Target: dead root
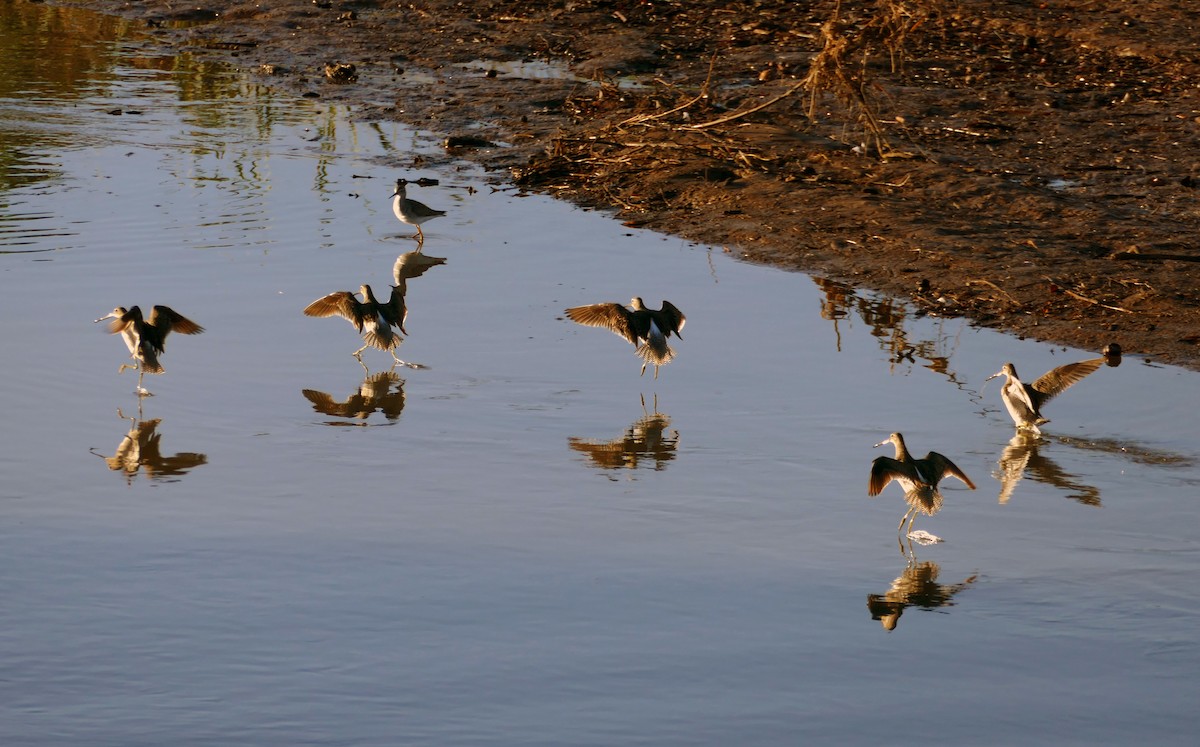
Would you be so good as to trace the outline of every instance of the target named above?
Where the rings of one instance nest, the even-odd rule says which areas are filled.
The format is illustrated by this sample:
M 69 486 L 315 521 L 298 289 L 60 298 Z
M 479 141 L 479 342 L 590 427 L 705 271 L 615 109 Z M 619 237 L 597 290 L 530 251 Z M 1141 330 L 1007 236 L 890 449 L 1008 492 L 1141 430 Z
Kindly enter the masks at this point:
M 832 149 L 847 149 L 828 135 L 806 134 L 817 121 L 818 103 L 831 96 L 845 106 L 850 122 L 860 127 L 865 147 L 854 146 L 859 155 L 912 157 L 889 148 L 876 97 L 872 70 L 884 61 L 894 71 L 903 65 L 905 40 L 939 11 L 942 0 L 876 0 L 857 3 L 837 3 L 821 29 L 804 75 L 788 85 L 765 84 L 775 92 L 747 99 L 730 112 L 716 102 L 730 94 L 715 81 L 728 80 L 728 89 L 742 91 L 747 81 L 729 78 L 721 68 L 724 56 L 712 52 L 704 81 L 692 90 L 662 82 L 650 91 L 629 91 L 601 78 L 571 97 L 565 106 L 589 135 L 555 139 L 544 157 L 536 159 L 513 175 L 521 185 L 545 188 L 568 174 L 584 181 L 604 175 L 605 185 L 593 189 L 595 201 L 619 205 L 625 211 L 650 210 L 656 206 L 651 196 L 626 193 L 622 174 L 677 166 L 679 182 L 732 182 L 752 174 L 767 175 L 784 183 L 795 182 L 812 175 L 804 161 L 797 163 L 794 151 L 771 146 L 781 140 L 811 139 L 814 159 Z M 755 115 L 771 108 L 795 105 L 804 130 L 756 127 Z

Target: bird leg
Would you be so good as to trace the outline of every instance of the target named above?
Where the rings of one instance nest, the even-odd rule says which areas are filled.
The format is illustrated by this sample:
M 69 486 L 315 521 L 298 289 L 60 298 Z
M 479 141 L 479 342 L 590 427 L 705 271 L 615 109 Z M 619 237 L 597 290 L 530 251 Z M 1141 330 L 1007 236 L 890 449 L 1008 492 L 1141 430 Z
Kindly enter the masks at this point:
M 641 369 L 640 376 L 644 375 L 646 368 L 648 364 L 644 362 L 642 367 Z
M 139 377 L 136 392 L 140 397 L 153 396 L 151 393 L 142 386 L 142 382 L 144 375 L 144 371 L 139 369 Z
M 429 368 L 423 364 L 406 362 L 400 359 L 392 352 L 394 363 L 392 368 L 394 369 L 396 365 L 401 365 L 416 370 Z
M 915 520 L 915 516 L 916 506 L 909 508 L 902 517 L 901 521 L 898 526 L 898 531 L 900 531 L 903 527 L 906 519 L 910 519 L 910 515 Z M 911 528 L 911 520 L 910 522 L 910 530 Z
M 125 369 L 132 369 L 137 370 L 139 367 L 136 362 L 133 364 L 122 364 L 118 370 L 119 374 L 123 373 Z

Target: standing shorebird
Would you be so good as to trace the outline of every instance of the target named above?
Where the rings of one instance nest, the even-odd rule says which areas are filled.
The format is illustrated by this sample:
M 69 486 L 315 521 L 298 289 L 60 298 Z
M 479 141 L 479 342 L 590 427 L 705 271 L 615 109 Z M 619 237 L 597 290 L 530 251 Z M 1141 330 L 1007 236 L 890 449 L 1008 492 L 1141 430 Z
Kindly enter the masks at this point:
M 396 363 L 410 366 L 397 357 L 394 351 L 401 343 L 401 337 L 394 332 L 394 328 L 407 335 L 404 325 L 407 313 L 403 286 L 393 286 L 389 301 L 383 304 L 377 300 L 369 285 L 362 284 L 359 292 L 363 298 L 361 302 L 350 291 L 341 291 L 329 294 L 313 302 L 304 309 L 303 314 L 314 317 L 327 317 L 337 315 L 351 322 L 363 337 L 365 344 L 351 354 L 362 363 L 361 354 L 367 347 L 374 347 L 391 353 Z
M 1024 430 L 1037 434 L 1041 433 L 1038 426 L 1050 421 L 1041 415 L 1041 407 L 1052 398 L 1095 371 L 1107 361 L 1102 357 L 1069 364 L 1055 368 L 1041 376 L 1031 384 L 1021 382 L 1012 363 L 1005 363 L 1000 371 L 988 377 L 985 382 L 1003 375 L 1007 377 L 1001 391 L 1002 400 L 1019 430 Z
M 415 226 L 418 232 L 417 236 L 419 244 L 423 243 L 424 236 L 421 224 L 431 219 L 445 215 L 445 211 L 433 209 L 422 203 L 408 198 L 406 194 L 407 179 L 398 179 L 394 190 L 392 206 L 394 214 L 401 222 Z
M 640 296 L 631 299 L 630 308 L 617 303 L 602 303 L 565 309 L 567 317 L 580 324 L 608 329 L 635 345 L 637 354 L 644 360 L 640 375 L 644 375 L 648 364 L 654 364 L 654 378 L 657 378 L 659 367 L 671 361 L 676 354 L 666 341 L 673 334 L 681 339 L 681 332 L 687 318 L 672 304 L 664 299 L 661 310 L 648 309 Z
M 161 374 L 165 371 L 157 358 L 165 352 L 165 339 L 173 331 L 191 335 L 202 333 L 205 329 L 166 306 L 156 305 L 152 309 L 149 320 L 145 320 L 139 307 L 117 307 L 107 315 L 95 320 L 96 323 L 110 319 L 109 332 L 121 335 L 135 363 L 121 365 L 118 374 L 131 367 L 139 370 L 138 393 L 143 395 L 150 394 L 142 386 L 142 378 L 146 373 Z
M 898 532 L 907 520 L 910 533 L 918 511 L 932 516 L 941 509 L 943 499 L 937 488 L 938 483 L 947 476 L 956 477 L 973 490 L 976 486 L 951 460 L 936 452 L 930 452 L 922 459 L 913 459 L 907 450 L 902 434 L 896 432 L 874 446 L 878 447 L 890 443 L 895 445 L 895 458 L 883 456 L 876 458 L 872 464 L 868 492 L 868 496 L 876 496 L 894 479 L 905 491 L 905 499 L 909 506 L 898 527 Z

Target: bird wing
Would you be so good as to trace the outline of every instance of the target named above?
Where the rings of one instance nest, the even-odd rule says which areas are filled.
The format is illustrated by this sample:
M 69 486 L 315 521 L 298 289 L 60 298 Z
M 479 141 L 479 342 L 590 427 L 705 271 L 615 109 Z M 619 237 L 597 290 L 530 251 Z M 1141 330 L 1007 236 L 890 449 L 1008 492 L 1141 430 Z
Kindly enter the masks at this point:
M 1029 395 L 1039 410 L 1041 405 L 1100 368 L 1105 362 L 1106 358 L 1100 357 L 1061 366 L 1053 369 L 1040 377 L 1028 386 Z
M 949 476 L 955 477 L 962 481 L 971 489 L 977 488 L 969 477 L 950 460 L 937 452 L 929 452 L 922 461 L 929 465 L 932 472 L 933 481 L 934 485 L 942 479 Z
M 664 300 L 662 304 L 661 313 L 668 318 L 670 328 L 666 332 L 672 332 L 681 338 L 680 332 L 683 328 L 687 319 L 680 310 L 668 301 Z
M 340 316 L 354 324 L 359 333 L 363 332 L 364 315 L 362 305 L 350 291 L 341 291 L 329 294 L 309 304 L 303 311 L 305 315 L 316 317 Z
M 204 328 L 165 306 L 157 305 L 152 308 L 151 315 L 140 331 L 142 344 L 152 346 L 155 352 L 160 354 L 164 352 L 165 338 L 174 330 L 187 334 L 196 334 L 204 332 Z
M 151 314 L 141 331 L 141 336 L 143 347 L 148 344 L 153 347 L 155 352 L 160 354 L 164 352 L 165 339 L 174 330 L 187 334 L 197 334 L 205 330 L 200 326 L 166 306 L 157 305 L 152 308 Z
M 407 310 L 405 302 L 405 287 L 403 283 L 393 287 L 389 301 L 385 304 L 377 304 L 380 313 L 388 324 L 399 329 L 404 335 L 408 334 L 404 327 L 407 314 Z
M 907 469 L 904 463 L 890 457 L 882 456 L 873 459 L 868 489 L 868 496 L 876 496 L 893 480 L 898 480 L 907 492 L 912 481 L 905 476 Z
M 601 303 L 565 309 L 566 316 L 575 322 L 588 326 L 605 328 L 624 338 L 632 344 L 637 345 L 639 335 L 634 326 L 631 312 L 619 303 Z
M 204 328 L 166 306 L 156 305 L 152 310 L 148 323 L 160 330 L 163 340 L 171 331 L 192 335 L 202 333 Z

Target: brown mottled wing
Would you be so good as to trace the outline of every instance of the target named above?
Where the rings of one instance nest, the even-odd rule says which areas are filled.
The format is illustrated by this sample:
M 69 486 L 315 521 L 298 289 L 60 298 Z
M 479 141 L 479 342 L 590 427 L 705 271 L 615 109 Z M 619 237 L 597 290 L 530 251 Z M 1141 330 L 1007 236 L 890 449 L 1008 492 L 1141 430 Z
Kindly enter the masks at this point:
M 165 339 L 173 330 L 186 334 L 198 334 L 204 331 L 203 327 L 195 323 L 166 306 L 157 305 L 152 308 L 151 316 L 142 330 L 142 337 L 143 343 L 149 343 L 159 354 L 164 353 Z
M 605 328 L 624 338 L 632 344 L 637 345 L 638 335 L 632 323 L 631 312 L 622 305 L 615 303 L 601 303 L 591 305 L 569 308 L 564 311 L 567 317 L 576 322 L 584 325 Z
M 399 329 L 404 335 L 408 334 L 404 327 L 407 314 L 407 310 L 405 302 L 405 288 L 404 283 L 393 287 L 388 303 L 378 305 L 380 313 L 388 324 Z
M 661 313 L 667 317 L 670 321 L 670 329 L 666 332 L 672 332 L 682 340 L 680 333 L 686 323 L 686 318 L 680 310 L 668 301 L 664 300 L 662 304 Z
M 158 305 L 153 307 L 149 322 L 153 326 L 160 330 L 163 338 L 173 331 L 190 335 L 202 333 L 204 328 L 166 306 Z
M 1027 388 L 1036 408 L 1040 410 L 1042 405 L 1060 393 L 1100 368 L 1105 362 L 1105 358 L 1101 357 L 1069 364 L 1055 368 L 1040 377 Z
M 314 317 L 327 317 L 336 315 L 348 320 L 355 325 L 358 332 L 362 333 L 364 316 L 362 306 L 350 291 L 341 291 L 329 294 L 324 297 L 313 302 L 303 310 L 303 314 Z
M 951 460 L 936 452 L 929 452 L 922 461 L 931 466 L 933 474 L 932 478 L 935 484 L 946 477 L 953 476 L 965 483 L 971 489 L 976 489 L 975 485 L 966 474 L 957 467 Z
M 904 464 L 890 457 L 880 456 L 873 460 L 870 476 L 868 491 L 869 496 L 876 496 L 894 479 L 904 473 Z

